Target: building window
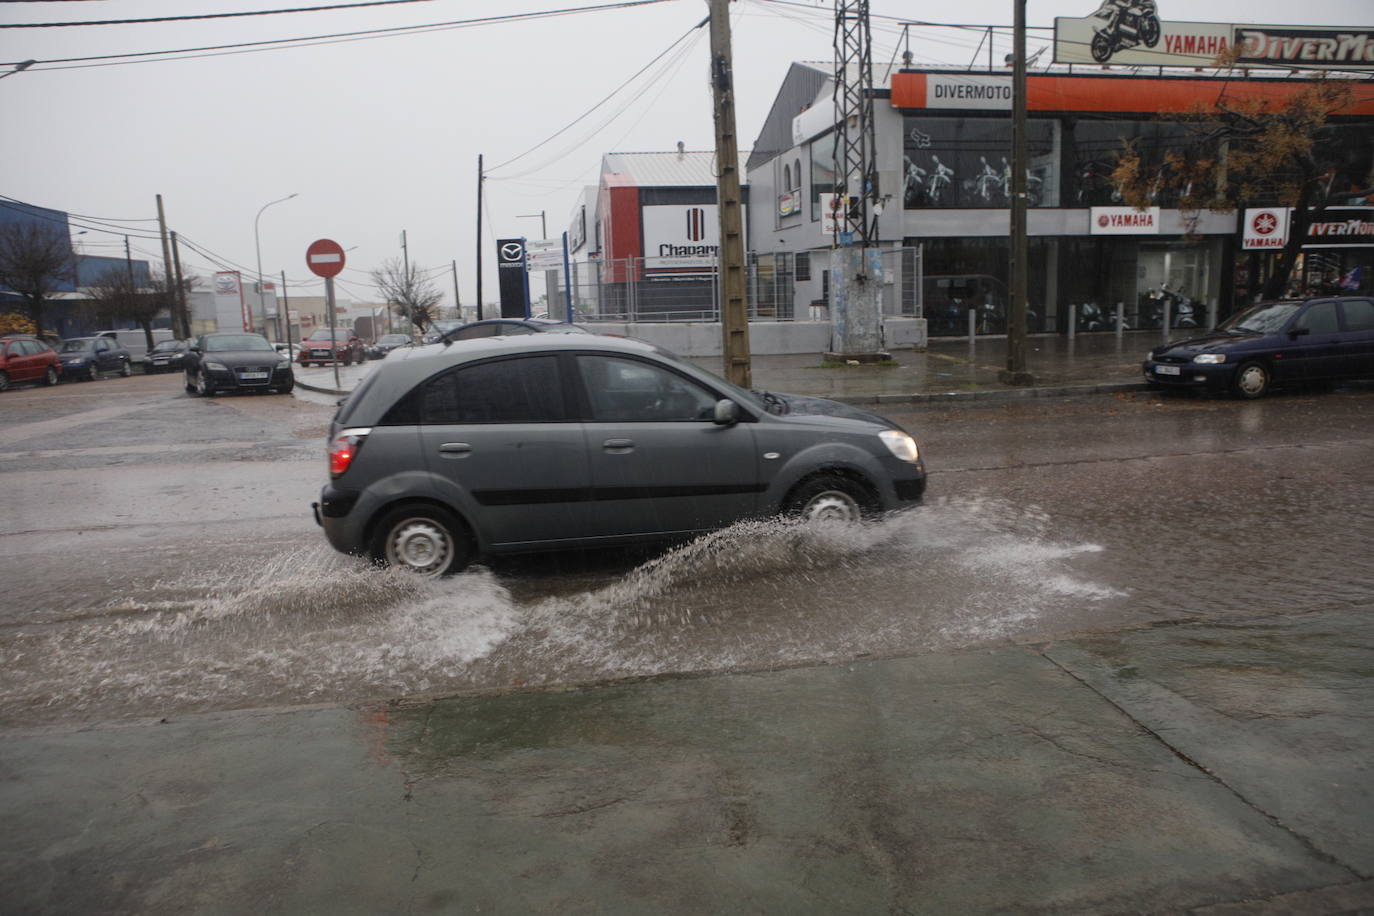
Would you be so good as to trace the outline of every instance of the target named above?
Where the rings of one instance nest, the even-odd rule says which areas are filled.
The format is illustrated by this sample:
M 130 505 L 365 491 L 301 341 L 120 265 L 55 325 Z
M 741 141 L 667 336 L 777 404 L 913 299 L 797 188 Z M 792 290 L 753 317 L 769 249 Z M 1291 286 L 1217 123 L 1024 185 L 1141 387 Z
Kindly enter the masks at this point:
M 1010 205 L 1012 182 L 1010 161 L 1011 123 L 1007 118 L 952 118 L 908 117 L 904 119 L 903 201 L 906 209 L 937 208 L 1004 208 Z M 1027 195 L 1030 207 L 1059 207 L 1058 121 L 1034 118 L 1028 125 Z
M 795 259 L 795 274 L 797 282 L 806 282 L 811 280 L 811 257 L 809 251 L 796 252 Z
M 810 196 L 812 221 L 820 221 L 823 211 L 821 205 L 822 195 L 835 193 L 835 137 L 833 133 L 811 142 L 811 187 Z

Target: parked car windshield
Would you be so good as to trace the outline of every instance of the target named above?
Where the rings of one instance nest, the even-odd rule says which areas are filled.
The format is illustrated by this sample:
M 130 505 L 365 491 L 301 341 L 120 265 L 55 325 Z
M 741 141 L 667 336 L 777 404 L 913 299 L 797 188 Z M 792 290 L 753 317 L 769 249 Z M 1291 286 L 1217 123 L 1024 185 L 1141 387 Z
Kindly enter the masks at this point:
M 352 336 L 352 332 L 346 329 L 334 329 L 331 334 L 331 329 L 327 328 L 323 328 L 313 332 L 308 339 L 313 340 L 328 340 L 332 337 L 343 340 L 346 340 Z
M 1256 305 L 1232 316 L 1218 325 L 1218 331 L 1234 330 L 1265 334 L 1278 332 L 1302 304 L 1291 301 Z
M 185 347 L 185 342 L 177 340 L 158 342 L 154 347 L 152 352 L 174 352 Z
M 93 350 L 95 343 L 95 338 L 73 338 L 63 342 L 61 352 L 67 353 L 72 352 L 87 352 Z
M 397 345 L 401 345 L 407 343 L 410 339 L 407 335 L 401 334 L 389 334 L 383 336 L 378 340 L 378 344 Z
M 219 337 L 206 337 L 204 345 L 205 352 L 214 352 L 274 350 L 272 346 L 265 338 L 254 335 L 230 335 Z

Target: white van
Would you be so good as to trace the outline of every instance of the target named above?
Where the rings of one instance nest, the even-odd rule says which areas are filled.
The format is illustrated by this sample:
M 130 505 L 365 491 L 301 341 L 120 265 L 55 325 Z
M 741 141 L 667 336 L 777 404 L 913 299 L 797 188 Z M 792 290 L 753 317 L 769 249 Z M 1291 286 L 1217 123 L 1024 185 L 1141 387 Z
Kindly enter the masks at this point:
M 129 329 L 105 330 L 96 332 L 93 336 L 101 336 L 115 339 L 119 345 L 128 350 L 133 363 L 139 363 L 148 350 L 147 340 L 144 330 L 140 328 Z M 170 329 L 156 328 L 152 330 L 154 345 L 166 341 L 176 339 L 174 332 Z

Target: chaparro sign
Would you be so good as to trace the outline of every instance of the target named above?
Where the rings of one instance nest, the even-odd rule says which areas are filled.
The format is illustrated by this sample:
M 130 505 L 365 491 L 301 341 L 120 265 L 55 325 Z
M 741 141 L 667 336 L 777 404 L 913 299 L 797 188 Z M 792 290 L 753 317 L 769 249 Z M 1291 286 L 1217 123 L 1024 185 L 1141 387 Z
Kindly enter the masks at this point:
M 1259 67 L 1299 67 L 1311 69 L 1374 70 L 1374 27 L 1239 24 L 1158 20 L 1151 15 L 1134 20 L 1124 16 L 1113 19 L 1097 15 L 1081 18 L 1059 17 L 1055 20 L 1055 63 L 1107 63 L 1137 66 L 1211 66 L 1218 54 L 1239 45 L 1238 64 Z

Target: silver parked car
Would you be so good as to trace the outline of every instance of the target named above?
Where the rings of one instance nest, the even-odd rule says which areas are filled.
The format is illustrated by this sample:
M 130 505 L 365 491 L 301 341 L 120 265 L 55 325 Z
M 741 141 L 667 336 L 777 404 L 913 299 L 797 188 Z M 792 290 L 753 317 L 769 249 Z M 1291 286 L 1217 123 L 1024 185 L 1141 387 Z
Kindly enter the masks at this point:
M 334 417 L 329 440 L 330 479 L 313 508 L 334 548 L 432 576 L 453 572 L 484 555 L 682 537 L 727 526 L 741 519 L 787 513 L 809 518 L 848 519 L 917 502 L 925 490 L 926 473 L 913 437 L 883 418 L 833 401 L 744 390 L 643 341 L 584 334 L 530 334 L 398 350 L 371 371 Z

